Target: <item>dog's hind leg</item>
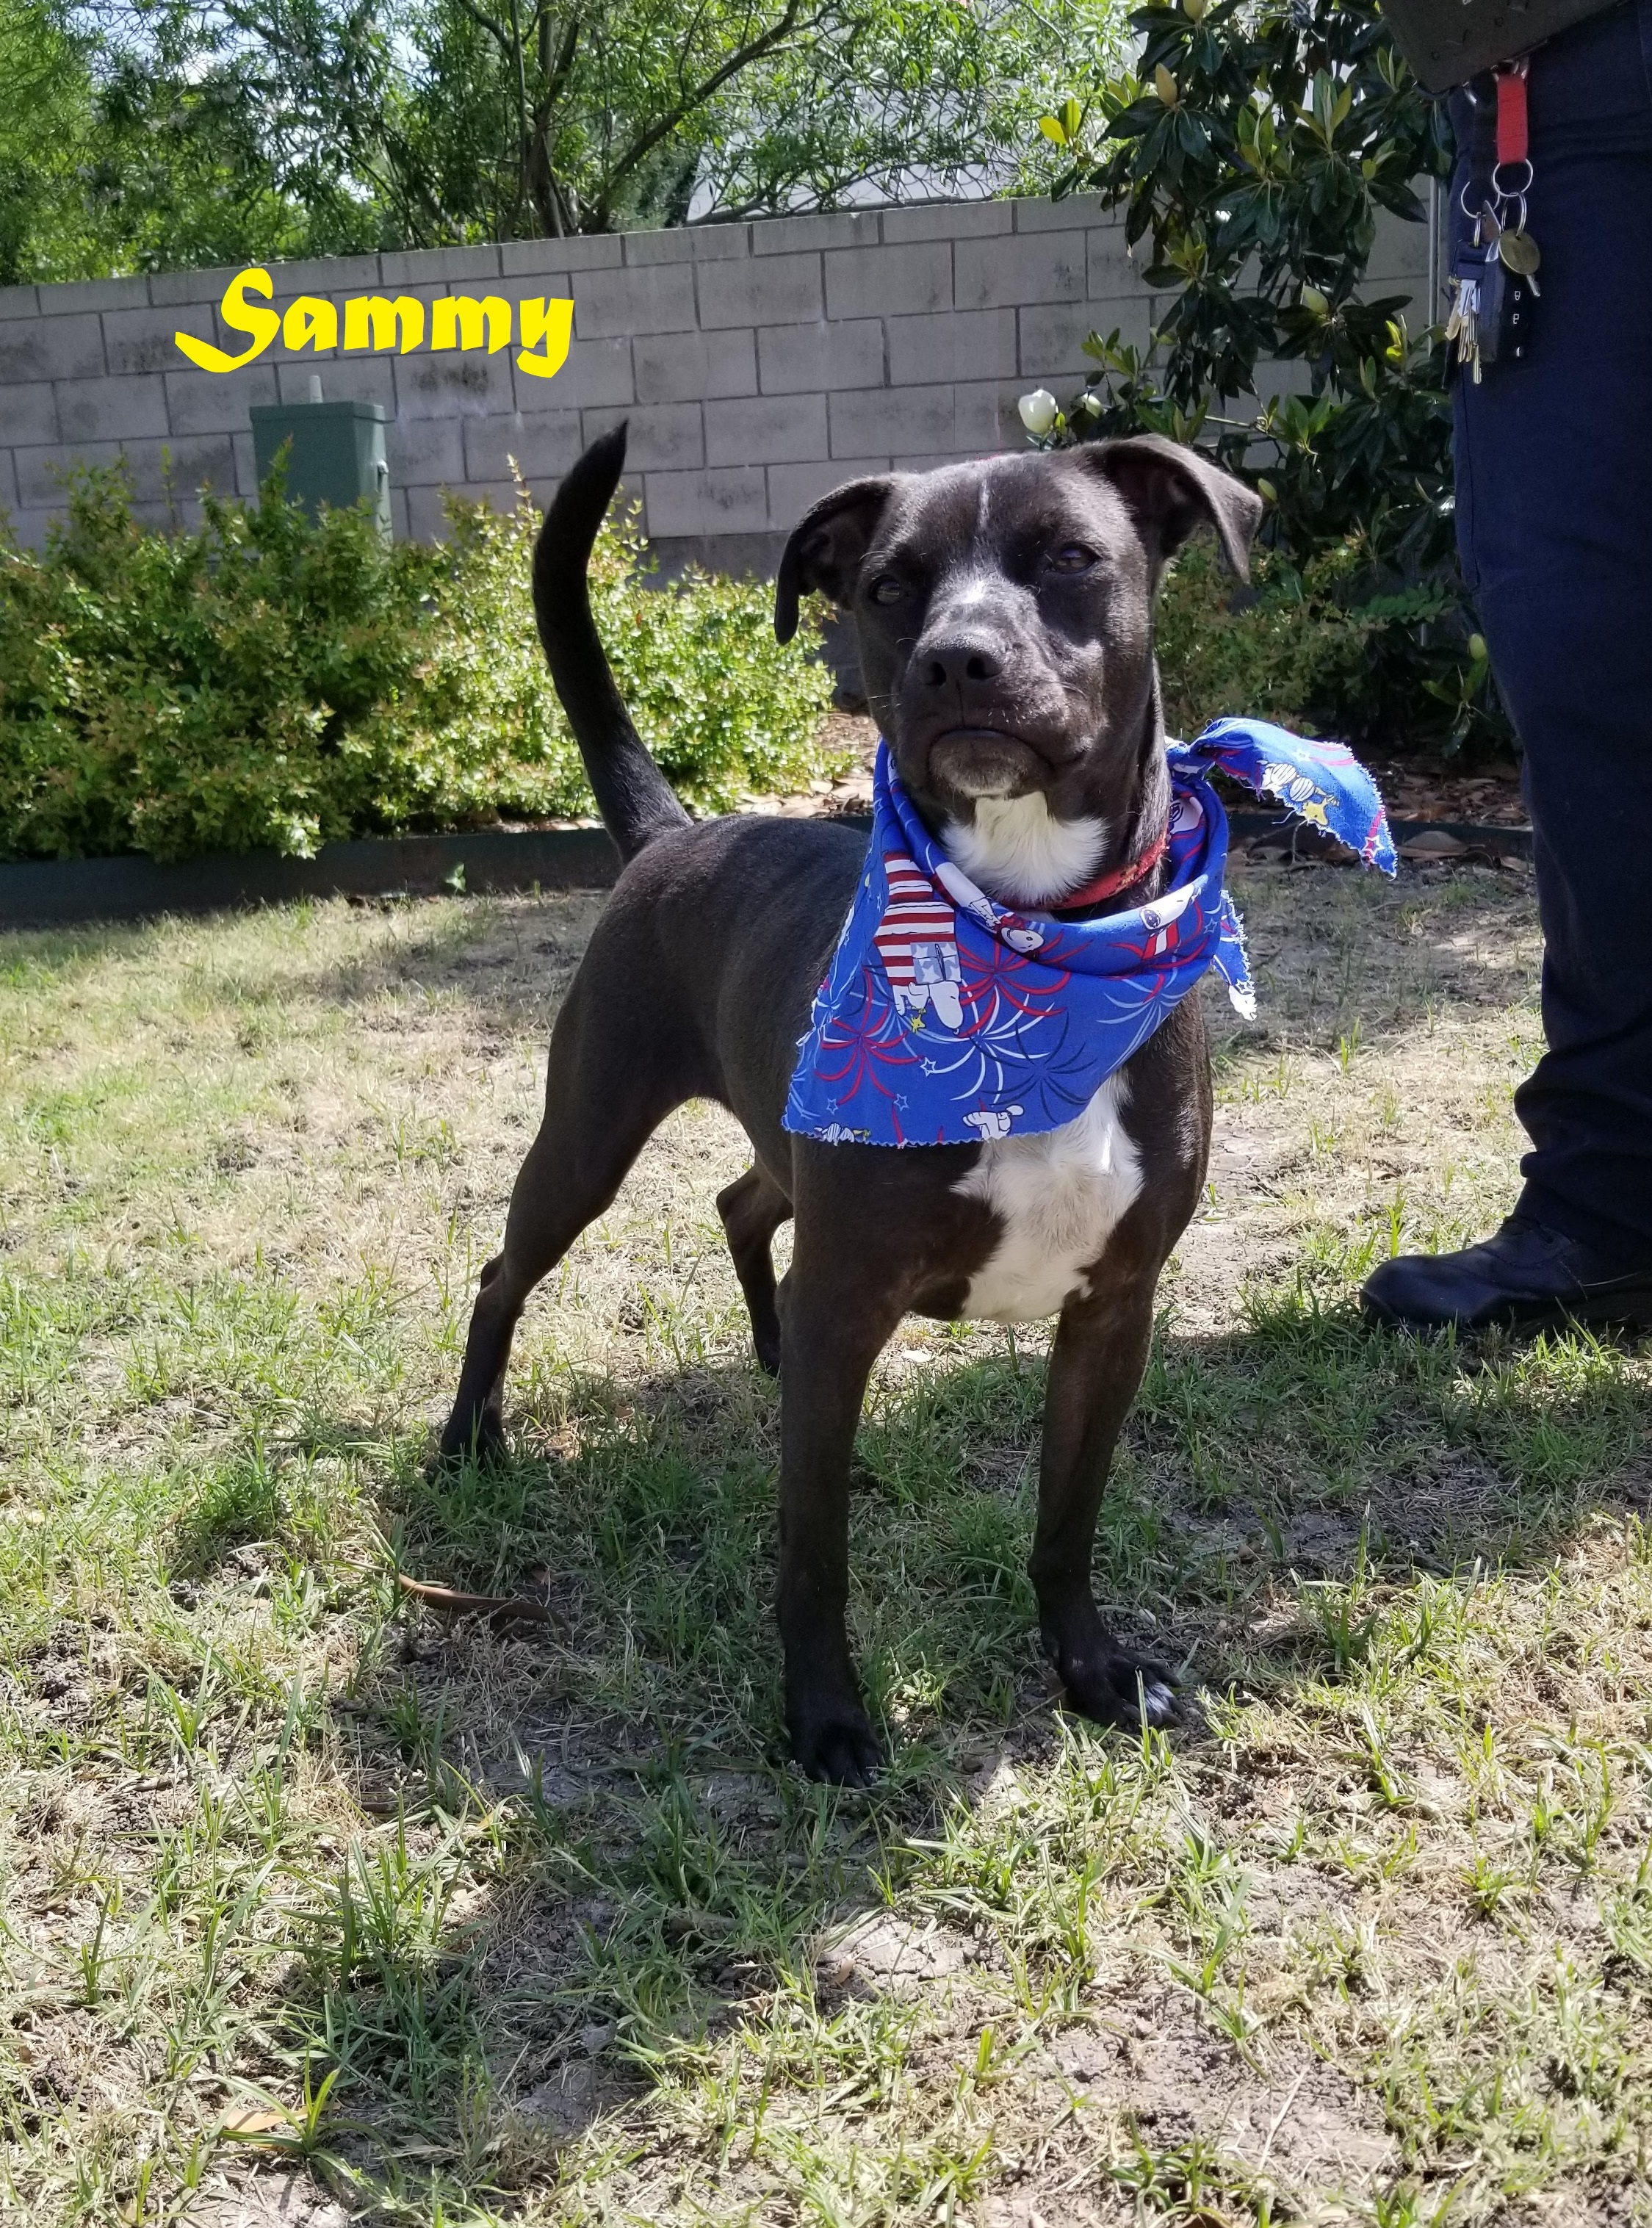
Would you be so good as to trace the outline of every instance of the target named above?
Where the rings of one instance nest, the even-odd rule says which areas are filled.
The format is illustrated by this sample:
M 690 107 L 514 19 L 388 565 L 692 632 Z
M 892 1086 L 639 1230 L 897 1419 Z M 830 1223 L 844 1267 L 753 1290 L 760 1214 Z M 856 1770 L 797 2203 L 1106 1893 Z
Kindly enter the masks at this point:
M 577 978 L 553 1034 L 543 1119 L 513 1188 L 503 1250 L 483 1268 L 454 1405 L 439 1444 L 443 1461 L 486 1456 L 503 1448 L 502 1391 L 515 1327 L 528 1297 L 586 1227 L 608 1207 L 645 1141 L 673 1107 L 695 1093 L 699 1082 L 655 1035 L 650 1059 L 638 1047 L 650 1045 L 650 1032 L 617 1026 L 604 1014 L 584 975 Z
M 748 1307 L 757 1358 L 762 1368 L 772 1376 L 778 1373 L 781 1358 L 781 1336 L 772 1249 L 773 1234 L 792 1213 L 791 1201 L 760 1166 L 754 1166 L 718 1195 L 717 1207 L 725 1228 L 733 1264 Z

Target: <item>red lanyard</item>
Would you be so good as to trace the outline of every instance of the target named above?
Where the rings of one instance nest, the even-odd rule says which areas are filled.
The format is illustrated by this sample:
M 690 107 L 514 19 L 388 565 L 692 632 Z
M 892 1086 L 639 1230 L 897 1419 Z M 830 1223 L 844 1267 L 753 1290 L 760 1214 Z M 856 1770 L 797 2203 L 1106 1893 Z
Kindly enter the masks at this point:
M 1496 152 L 1498 166 L 1528 162 L 1527 62 L 1525 59 L 1500 67 L 1495 73 L 1496 95 Z

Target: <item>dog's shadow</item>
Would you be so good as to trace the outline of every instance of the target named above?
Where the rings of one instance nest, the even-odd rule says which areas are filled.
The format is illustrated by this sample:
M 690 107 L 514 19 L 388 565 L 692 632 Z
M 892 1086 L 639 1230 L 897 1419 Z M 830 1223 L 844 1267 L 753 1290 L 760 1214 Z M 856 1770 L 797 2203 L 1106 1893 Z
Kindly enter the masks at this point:
M 1648 1490 L 1644 1444 L 1652 1399 L 1623 1348 L 1580 1333 L 1540 1353 L 1494 1338 L 1465 1346 L 1369 1331 L 1349 1306 L 1303 1303 L 1245 1331 L 1158 1339 L 1103 1502 L 1094 1565 L 1097 1593 L 1124 1638 L 1190 1661 L 1190 1683 L 1212 1681 L 1241 1653 L 1250 1686 L 1268 1669 L 1274 1639 L 1245 1637 L 1255 1612 L 1306 1586 L 1379 1592 L 1470 1569 L 1540 1567 L 1596 1509 L 1639 1505 Z M 497 1463 L 408 1475 L 396 1497 L 407 1567 L 481 1594 L 544 1591 L 561 1639 L 587 1669 L 586 1695 L 631 1716 L 631 1686 L 646 1686 L 650 1722 L 662 1738 L 715 1750 L 731 1735 L 740 1764 L 778 1758 L 778 1649 L 772 1618 L 780 1391 L 741 1358 L 618 1382 L 600 1373 L 560 1373 L 522 1386 L 510 1418 L 514 1451 Z M 979 1359 L 925 1325 L 874 1380 L 857 1441 L 851 1524 L 854 1639 L 870 1698 L 899 1753 L 912 1744 L 936 1756 L 1049 1708 L 1026 1567 L 1035 1513 L 1043 1358 L 1023 1352 Z M 1293 1638 L 1278 1675 L 1311 1670 Z
M 1067 1744 L 1134 1739 L 1074 1725 L 1041 1666 L 1025 1567 L 1035 1497 L 1041 1360 L 1000 1354 L 981 1360 L 926 1329 L 923 1359 L 880 1373 L 861 1425 L 852 1521 L 855 1646 L 892 1761 L 878 1789 L 853 1796 L 805 1783 L 784 1758 L 772 1610 L 778 1391 L 739 1359 L 626 1383 L 568 1373 L 522 1387 L 507 1460 L 444 1474 L 407 1466 L 387 1496 L 403 1569 L 476 1593 L 530 1597 L 546 1618 L 503 1628 L 410 1600 L 335 1715 L 365 1808 L 404 1807 L 429 1847 L 492 1818 L 504 1852 L 480 1907 L 426 1932 L 411 1960 L 391 1953 L 326 2001 L 336 2033 L 383 2034 L 418 2001 L 443 2007 L 445 2038 L 425 2036 L 424 2112 L 459 2115 L 480 2058 L 496 2069 L 488 2140 L 525 2170 L 657 2073 L 661 2037 L 714 2035 L 778 1988 L 820 2004 L 939 1975 L 957 1945 L 894 1918 L 883 1892 L 910 1857 L 1014 1773 L 1045 1770 Z M 1534 1358 L 1495 1341 L 1471 1351 L 1364 1331 L 1349 1308 L 1330 1308 L 1220 1338 L 1160 1338 L 1107 1494 L 1096 1557 L 1097 1589 L 1125 1638 L 1187 1665 L 1187 1708 L 1173 1746 L 1205 1742 L 1200 1693 L 1272 1696 L 1357 1674 L 1360 1635 L 1409 1587 L 1472 1583 L 1476 1567 L 1540 1568 L 1595 1510 L 1644 1498 L 1642 1443 L 1651 1398 L 1617 1349 L 1580 1338 Z

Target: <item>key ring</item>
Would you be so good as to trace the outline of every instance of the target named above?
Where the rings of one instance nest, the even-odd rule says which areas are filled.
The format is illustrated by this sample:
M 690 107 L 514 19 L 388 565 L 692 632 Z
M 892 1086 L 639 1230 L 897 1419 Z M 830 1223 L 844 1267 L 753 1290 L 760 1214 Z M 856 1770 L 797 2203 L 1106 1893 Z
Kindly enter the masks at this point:
M 1471 176 L 1465 180 L 1459 195 L 1459 204 L 1463 215 L 1472 222 L 1477 222 L 1483 207 L 1489 206 L 1495 190 L 1482 182 Z M 1470 193 L 1477 189 L 1485 198 L 1477 205 L 1471 204 L 1469 198 Z
M 1520 200 L 1523 202 L 1534 181 L 1534 170 L 1529 157 L 1522 157 L 1513 162 L 1500 162 L 1494 166 L 1491 182 L 1493 191 L 1500 202 L 1508 200 Z M 1527 174 L 1520 189 L 1504 187 L 1500 179 L 1503 170 L 1511 170 L 1522 166 Z

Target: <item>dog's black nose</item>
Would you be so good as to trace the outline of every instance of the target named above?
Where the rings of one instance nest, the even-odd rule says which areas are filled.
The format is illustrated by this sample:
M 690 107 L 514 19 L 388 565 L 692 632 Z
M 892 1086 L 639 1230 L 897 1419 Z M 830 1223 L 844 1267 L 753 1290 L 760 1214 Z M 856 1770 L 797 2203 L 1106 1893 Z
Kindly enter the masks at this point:
M 925 682 L 932 688 L 968 682 L 989 682 L 1000 677 L 1003 670 L 1001 659 L 990 645 L 980 637 L 959 636 L 922 645 L 919 662 Z

